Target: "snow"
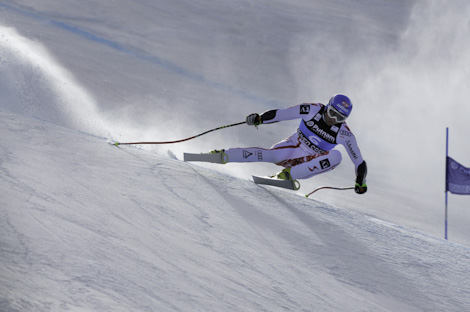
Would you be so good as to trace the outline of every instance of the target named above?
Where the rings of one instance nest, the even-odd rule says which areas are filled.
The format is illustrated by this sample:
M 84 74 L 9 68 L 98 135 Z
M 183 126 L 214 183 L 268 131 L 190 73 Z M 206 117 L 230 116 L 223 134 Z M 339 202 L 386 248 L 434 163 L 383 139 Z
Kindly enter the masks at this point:
M 185 1 L 49 1 L 0 1 L 0 280 L 0 311 L 465 311 L 470 309 L 468 200 L 465 196 L 450 198 L 450 241 L 443 240 L 445 127 L 450 126 L 451 156 L 468 166 L 469 146 L 465 144 L 468 106 L 459 102 L 467 96 L 470 6 L 464 0 L 449 4 L 442 1 L 275 1 L 257 0 L 229 2 Z M 235 146 L 270 145 L 293 133 L 296 121 L 255 128 L 242 126 L 221 130 L 184 143 L 164 146 L 114 146 L 107 142 L 182 139 L 222 125 L 242 121 L 248 113 L 313 101 L 325 102 L 335 91 L 350 94 L 356 104 L 350 123 L 369 166 L 369 192 L 361 197 L 350 191 L 322 190 L 309 199 L 302 196 L 320 185 L 349 186 L 354 179 L 353 168 L 348 159 L 333 172 L 303 182 L 298 193 L 255 184 L 249 180 L 252 174 L 264 175 L 279 170 L 272 164 L 245 164 L 208 165 L 181 162 L 182 152 L 198 152 Z

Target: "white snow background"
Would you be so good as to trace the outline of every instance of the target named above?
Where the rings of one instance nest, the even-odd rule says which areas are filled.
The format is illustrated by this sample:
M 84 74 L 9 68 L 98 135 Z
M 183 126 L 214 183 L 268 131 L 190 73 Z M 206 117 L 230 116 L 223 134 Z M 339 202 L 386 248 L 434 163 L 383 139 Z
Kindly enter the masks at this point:
M 470 59 L 470 7 L 469 1 L 264 0 L 234 1 L 170 0 L 0 1 L 0 311 L 470 311 L 470 197 L 449 195 L 449 241 L 444 240 L 445 127 L 450 127 L 450 156 L 470 167 L 469 95 Z M 333 93 L 348 93 L 355 105 L 349 122 L 369 166 L 369 192 L 361 197 L 350 191 L 322 191 L 307 199 L 302 195 L 321 185 L 348 186 L 354 182 L 354 169 L 343 149 L 342 166 L 329 173 L 304 181 L 298 193 L 253 185 L 250 174 L 266 175 L 280 170 L 272 164 L 189 164 L 181 161 L 183 151 L 202 152 L 221 148 L 251 146 L 269 147 L 295 131 L 298 120 L 253 128 L 244 125 L 218 131 L 181 144 L 161 146 L 114 147 L 106 141 L 162 141 L 182 139 L 222 125 L 243 121 L 249 113 L 287 107 L 304 102 L 326 102 Z

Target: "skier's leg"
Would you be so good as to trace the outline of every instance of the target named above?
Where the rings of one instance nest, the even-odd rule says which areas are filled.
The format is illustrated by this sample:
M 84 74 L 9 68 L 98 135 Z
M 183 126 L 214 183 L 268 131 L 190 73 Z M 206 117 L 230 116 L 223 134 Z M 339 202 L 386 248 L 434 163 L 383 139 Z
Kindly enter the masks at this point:
M 300 164 L 292 166 L 290 172 L 292 179 L 305 179 L 325 172 L 333 169 L 341 163 L 342 157 L 341 153 L 337 150 L 333 150 L 325 154 L 321 154 L 317 156 L 313 154 L 314 159 Z
M 304 150 L 299 146 L 301 145 L 296 133 L 290 137 L 274 145 L 270 149 L 258 148 L 260 147 L 240 148 L 231 148 L 224 151 L 228 157 L 228 162 L 264 162 L 279 163 L 284 161 L 287 159 L 293 159 L 305 156 L 306 154 Z
M 298 148 L 293 147 L 281 149 L 266 149 L 255 147 L 250 148 L 231 148 L 224 151 L 228 157 L 228 162 L 266 162 L 277 163 L 289 158 L 296 157 L 297 152 L 303 152 Z

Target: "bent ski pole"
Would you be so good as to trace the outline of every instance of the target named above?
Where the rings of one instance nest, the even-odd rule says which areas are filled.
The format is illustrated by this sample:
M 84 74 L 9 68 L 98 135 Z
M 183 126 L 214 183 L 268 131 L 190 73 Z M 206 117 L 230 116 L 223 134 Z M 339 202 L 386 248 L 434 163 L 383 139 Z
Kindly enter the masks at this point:
M 354 189 L 354 187 L 346 187 L 342 188 L 338 187 L 322 186 L 324 187 L 320 187 L 305 195 L 305 197 L 309 197 L 309 196 L 318 191 L 324 189 L 341 190 L 345 190 Z
M 173 141 L 159 142 L 132 142 L 122 143 L 116 142 L 112 145 L 120 146 L 118 145 L 127 145 L 148 144 L 169 144 L 182 142 L 190 140 L 206 134 L 214 131 L 223 129 L 239 125 L 244 124 L 247 122 L 245 121 L 237 123 L 223 126 L 212 129 L 199 134 L 185 139 Z

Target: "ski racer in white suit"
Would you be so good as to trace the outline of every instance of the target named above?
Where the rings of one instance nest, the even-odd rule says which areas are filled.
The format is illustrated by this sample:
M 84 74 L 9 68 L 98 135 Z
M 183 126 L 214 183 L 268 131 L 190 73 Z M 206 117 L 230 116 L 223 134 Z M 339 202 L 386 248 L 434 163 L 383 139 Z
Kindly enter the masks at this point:
M 356 169 L 356 178 L 355 191 L 360 195 L 367 191 L 366 177 L 367 173 L 367 166 L 358 147 L 355 137 L 345 121 L 352 111 L 352 103 L 346 95 L 337 94 L 331 98 L 327 105 L 316 103 L 307 103 L 298 105 L 285 109 L 276 109 L 267 111 L 260 115 L 255 113 L 247 116 L 247 124 L 257 126 L 286 120 L 301 119 L 300 125 L 296 132 L 286 139 L 267 149 L 257 147 L 245 148 L 232 148 L 220 151 L 213 151 L 212 153 L 222 152 L 226 154 L 229 162 L 271 162 L 286 168 L 274 176 L 280 179 L 305 179 L 332 170 L 340 164 L 342 156 L 338 150 L 334 150 L 336 145 L 342 144 L 345 148 Z

